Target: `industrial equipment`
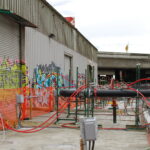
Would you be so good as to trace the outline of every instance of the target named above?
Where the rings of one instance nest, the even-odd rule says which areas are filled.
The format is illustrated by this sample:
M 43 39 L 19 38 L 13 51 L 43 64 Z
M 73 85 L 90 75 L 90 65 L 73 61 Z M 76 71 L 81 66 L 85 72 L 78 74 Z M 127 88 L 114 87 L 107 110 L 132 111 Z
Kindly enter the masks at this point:
M 94 147 L 95 141 L 97 138 L 98 128 L 97 124 L 96 119 L 95 117 L 81 117 L 80 120 L 80 127 L 81 137 L 83 141 L 84 147 L 83 145 L 84 149 L 85 150 L 87 150 L 87 148 L 90 150 L 91 150 L 91 141 L 92 143 L 92 150 L 94 150 Z M 89 146 L 88 147 L 87 142 L 89 142 Z

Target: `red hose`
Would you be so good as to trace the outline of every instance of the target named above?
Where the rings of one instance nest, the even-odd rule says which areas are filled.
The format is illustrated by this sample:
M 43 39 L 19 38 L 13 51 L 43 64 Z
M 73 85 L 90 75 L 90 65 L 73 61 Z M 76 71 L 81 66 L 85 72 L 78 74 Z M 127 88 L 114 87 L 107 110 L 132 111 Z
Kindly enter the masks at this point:
M 74 124 L 74 122 L 70 122 L 72 123 L 65 123 L 60 126 L 66 128 L 71 128 L 76 129 L 80 127 L 78 126 L 79 127 L 75 126 L 68 126 Z
M 133 88 L 127 88 L 129 89 L 136 92 L 141 95 L 143 99 L 147 105 L 148 106 L 150 107 L 150 103 L 144 95 L 139 91 Z
M 34 128 L 27 130 L 20 131 L 22 130 L 17 130 L 11 127 L 5 122 L 5 124 L 7 128 L 12 130 L 16 132 L 27 133 L 33 133 L 44 129 L 48 127 L 53 123 L 54 123 L 54 122 L 57 118 L 58 117 L 54 118 L 55 119 L 51 121 L 53 122 L 50 122 L 47 126 L 46 124 L 43 128 L 36 130 L 35 129 L 40 127 L 45 124 L 56 115 L 57 112 L 55 113 L 48 119 L 44 122 L 38 126 L 37 126 Z M 86 88 L 86 86 L 82 86 L 78 88 L 70 97 L 74 97 L 75 96 L 84 89 Z M 61 109 L 61 113 L 57 116 L 59 117 L 65 109 L 65 107 L 62 111 Z M 68 101 L 62 106 L 61 107 L 61 108 L 68 103 Z
M 145 126 L 149 126 L 150 124 L 150 123 L 147 123 L 142 125 L 144 127 Z
M 74 124 L 74 122 L 70 122 L 72 123 L 66 123 L 61 125 L 61 127 L 67 128 L 76 129 L 80 127 L 78 126 L 68 126 Z M 127 128 L 100 128 L 100 127 L 97 129 L 106 130 L 127 130 Z
M 44 129 L 48 127 L 53 123 L 54 123 L 57 118 L 58 117 L 54 118 L 54 120 L 53 118 L 56 114 L 55 112 L 51 117 L 41 124 L 39 125 L 34 128 L 27 130 L 22 130 L 24 131 L 18 130 L 17 130 L 11 127 L 5 122 L 5 124 L 7 127 L 7 128 L 12 130 L 16 132 L 27 133 L 33 133 Z M 150 106 L 150 103 L 145 97 L 142 93 L 137 90 L 132 88 L 127 88 L 136 92 L 142 96 L 144 101 L 145 101 L 148 106 Z M 82 86 L 76 90 L 70 97 L 74 97 L 80 92 L 84 89 L 86 88 L 86 86 Z M 148 80 L 150 80 L 149 78 L 143 78 L 145 79 L 140 79 L 127 85 L 128 86 L 130 86 L 141 81 Z M 124 130 L 127 128 L 102 128 L 100 129 L 115 130 Z M 62 109 L 62 107 L 64 107 L 67 103 L 68 105 L 68 100 L 66 103 L 62 105 L 60 109 Z M 65 108 L 62 110 L 61 110 L 59 115 L 57 116 L 59 117 L 65 109 Z M 50 120 L 53 119 L 52 121 L 48 124 L 46 125 L 45 124 Z M 37 130 L 35 130 L 35 129 L 40 127 L 44 125 L 45 126 Z M 146 125 L 150 125 L 150 124 L 144 124 Z M 66 126 L 65 124 L 64 127 Z M 74 128 L 73 126 L 72 128 Z M 70 101 L 69 102 L 70 104 Z
M 137 80 L 129 84 L 126 85 L 129 86 L 130 86 L 135 84 L 141 81 L 143 81 L 150 80 L 150 78 L 143 78 L 138 80 Z
M 106 130 L 127 130 L 127 128 L 99 128 L 97 129 Z

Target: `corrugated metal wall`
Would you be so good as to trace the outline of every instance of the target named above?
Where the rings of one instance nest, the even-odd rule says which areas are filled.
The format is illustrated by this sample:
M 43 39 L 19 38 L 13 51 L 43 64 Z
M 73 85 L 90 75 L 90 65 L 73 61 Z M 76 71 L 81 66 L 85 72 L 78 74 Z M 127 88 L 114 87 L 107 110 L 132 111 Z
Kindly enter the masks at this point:
M 13 22 L 7 18 L 3 16 L 0 13 L 0 58 L 9 58 L 14 60 L 19 59 L 19 25 Z
M 26 63 L 29 69 L 29 74 L 31 79 L 33 76 L 33 71 L 35 67 L 39 64 L 50 64 L 53 62 L 58 66 L 61 68 L 61 72 L 64 73 L 65 71 L 64 67 L 65 57 L 66 54 L 72 57 L 72 64 L 73 70 L 72 68 L 73 76 L 74 80 L 76 76 L 76 67 L 79 67 L 79 72 L 84 74 L 88 64 L 95 66 L 95 77 L 97 80 L 97 63 L 94 62 L 81 55 L 80 53 L 73 51 L 67 47 L 46 36 L 38 31 L 34 29 L 30 28 L 26 28 L 25 35 L 25 55 Z
M 52 32 L 55 36 L 55 40 L 78 52 L 84 56 L 96 62 L 97 62 L 97 54 L 96 56 L 97 49 L 88 41 L 86 39 L 80 32 L 71 25 L 65 21 L 65 19 L 56 11 L 44 0 L 0 0 L 0 9 L 3 9 L 10 10 L 28 20 L 34 24 L 38 26 L 38 30 L 47 35 L 47 36 L 51 34 Z

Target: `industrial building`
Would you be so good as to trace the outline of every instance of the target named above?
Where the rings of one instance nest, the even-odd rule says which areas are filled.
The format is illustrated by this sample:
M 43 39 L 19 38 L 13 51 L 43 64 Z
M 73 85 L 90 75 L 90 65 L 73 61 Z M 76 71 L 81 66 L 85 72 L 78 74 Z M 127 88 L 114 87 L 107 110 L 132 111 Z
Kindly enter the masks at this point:
M 35 70 L 42 68 L 42 75 L 50 73 L 52 69 L 56 71 L 57 67 L 61 73 L 68 78 L 70 69 L 70 75 L 73 81 L 76 79 L 76 69 L 78 66 L 78 70 L 81 75 L 81 79 L 85 74 L 85 69 L 90 76 L 87 78 L 94 80 L 91 82 L 97 82 L 97 50 L 81 33 L 60 14 L 48 3 L 44 0 L 28 0 L 30 1 L 22 0 L 23 1 L 17 0 L 13 1 L 7 0 L 0 0 L 0 28 L 1 36 L 0 51 L 1 63 L 5 58 L 9 62 L 22 62 L 26 67 L 26 74 L 29 78 L 30 83 L 35 81 L 37 82 Z
M 149 55 L 145 54 L 115 53 L 98 52 L 97 48 L 72 24 L 69 22 L 45 0 L 0 0 L 0 150 L 7 150 L 75 150 L 79 149 L 84 150 L 117 150 L 140 150 L 149 150 L 150 132 L 150 117 L 149 109 L 150 105 L 149 100 L 150 95 L 149 70 Z M 109 77 L 109 82 L 101 84 L 100 76 Z

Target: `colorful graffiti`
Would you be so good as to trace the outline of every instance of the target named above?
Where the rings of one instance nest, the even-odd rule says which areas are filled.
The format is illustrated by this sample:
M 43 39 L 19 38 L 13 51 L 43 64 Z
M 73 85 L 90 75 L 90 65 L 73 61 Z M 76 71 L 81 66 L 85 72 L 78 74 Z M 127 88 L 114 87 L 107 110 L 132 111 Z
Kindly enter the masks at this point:
M 23 88 L 24 86 L 28 85 L 28 73 L 27 69 L 28 70 L 26 65 L 22 61 L 20 64 L 19 60 L 14 60 L 14 61 L 8 58 L 0 58 L 0 89 L 6 89 L 19 88 L 21 84 Z
M 60 87 L 64 86 L 64 82 L 62 73 L 60 72 L 60 68 L 58 67 L 52 62 L 51 64 L 47 65 L 48 64 L 44 65 L 37 65 L 37 66 L 34 70 L 33 84 L 34 84 L 33 86 L 37 88 L 48 87 L 56 87 L 56 86 L 58 82 L 58 87 Z M 57 83 L 57 79 L 58 77 L 58 81 Z M 60 73 L 57 73 L 58 72 Z
M 36 107 L 45 107 L 49 105 L 49 97 L 50 93 L 49 92 L 46 88 L 41 88 L 43 89 L 38 89 L 36 90 L 35 88 L 35 94 L 37 97 L 34 101 L 33 106 Z

